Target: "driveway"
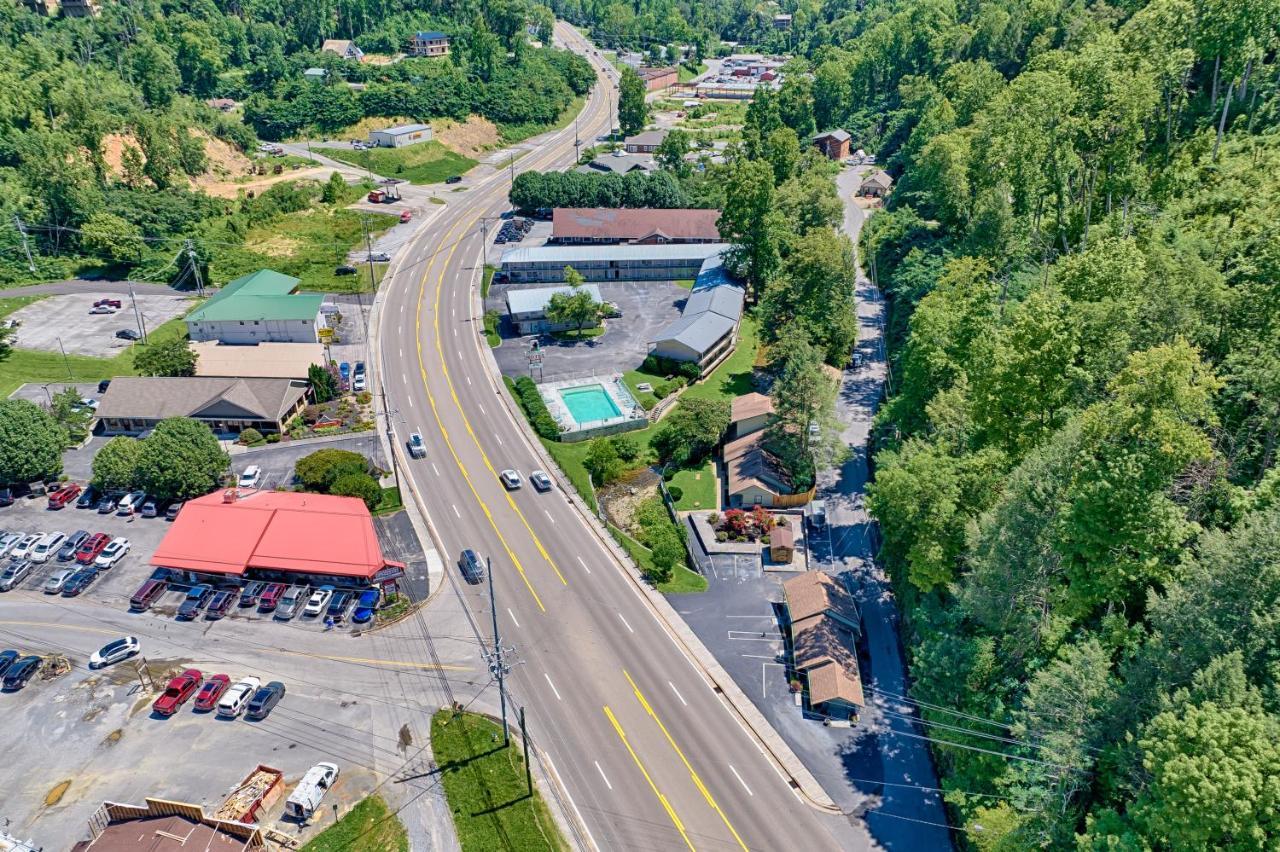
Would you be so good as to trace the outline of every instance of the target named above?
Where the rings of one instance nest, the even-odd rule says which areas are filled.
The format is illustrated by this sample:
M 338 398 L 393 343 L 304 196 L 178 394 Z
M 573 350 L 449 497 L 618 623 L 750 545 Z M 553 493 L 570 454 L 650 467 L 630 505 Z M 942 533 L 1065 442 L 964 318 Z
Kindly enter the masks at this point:
M 649 343 L 661 329 L 680 315 L 680 307 L 689 294 L 689 289 L 665 282 L 598 282 L 603 299 L 617 305 L 623 313 L 622 318 L 607 320 L 605 333 L 598 337 L 580 341 L 560 340 L 549 334 L 537 335 L 543 352 L 543 376 L 548 380 L 575 374 L 596 373 L 618 373 L 638 367 L 647 354 Z M 494 285 L 485 304 L 486 310 L 497 310 L 504 315 L 502 327 L 503 344 L 493 352 L 502 372 L 510 376 L 527 375 L 529 367 L 527 357 L 533 336 L 517 337 L 505 321 L 505 298 L 508 286 Z
M 186 293 L 167 285 L 147 282 L 136 282 L 76 278 L 64 280 L 4 289 L 0 291 L 0 297 L 33 296 L 91 293 L 106 295 L 128 295 L 131 284 L 135 294 L 160 295 L 171 295 Z

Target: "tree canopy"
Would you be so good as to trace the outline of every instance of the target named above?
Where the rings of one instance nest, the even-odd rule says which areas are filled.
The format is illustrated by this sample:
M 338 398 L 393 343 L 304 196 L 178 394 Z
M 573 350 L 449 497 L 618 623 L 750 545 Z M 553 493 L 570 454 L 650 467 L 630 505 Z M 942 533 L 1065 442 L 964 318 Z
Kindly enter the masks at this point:
M 62 471 L 62 455 L 67 439 L 66 431 L 45 409 L 29 401 L 21 399 L 0 400 L 0 483 L 24 483 L 54 477 Z

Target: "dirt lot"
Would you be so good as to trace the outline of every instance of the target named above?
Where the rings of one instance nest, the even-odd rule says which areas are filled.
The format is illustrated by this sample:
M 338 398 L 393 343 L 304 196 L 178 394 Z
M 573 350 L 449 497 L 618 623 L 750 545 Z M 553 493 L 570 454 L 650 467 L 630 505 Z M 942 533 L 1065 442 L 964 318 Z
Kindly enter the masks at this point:
M 67 353 L 95 357 L 113 357 L 132 342 L 114 337 L 120 329 L 137 329 L 137 322 L 128 296 L 112 296 L 121 300 L 123 308 L 114 314 L 90 314 L 93 303 L 103 297 L 96 293 L 89 292 L 84 294 L 55 295 L 39 300 L 16 311 L 9 317 L 21 322 L 12 344 L 17 348 L 59 352 L 59 338 Z M 137 295 L 136 300 L 146 328 L 151 331 L 167 321 L 183 315 L 189 306 L 189 298 L 177 295 Z

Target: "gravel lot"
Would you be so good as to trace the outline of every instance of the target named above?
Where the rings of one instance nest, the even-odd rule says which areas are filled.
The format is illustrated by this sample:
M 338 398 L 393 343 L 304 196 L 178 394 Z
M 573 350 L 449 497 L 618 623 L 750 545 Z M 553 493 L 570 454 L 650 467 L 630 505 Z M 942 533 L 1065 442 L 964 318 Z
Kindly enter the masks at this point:
M 95 357 L 112 357 L 131 345 L 130 341 L 115 338 L 116 332 L 122 329 L 137 330 L 137 322 L 128 296 L 117 296 L 123 303 L 123 309 L 113 314 L 90 314 L 93 303 L 103 297 L 96 293 L 51 296 L 28 305 L 9 316 L 21 322 L 12 344 L 18 348 L 59 352 L 59 338 L 67 353 Z M 189 297 L 177 295 L 136 295 L 137 305 L 147 329 L 152 330 L 167 321 L 183 315 L 189 306 Z

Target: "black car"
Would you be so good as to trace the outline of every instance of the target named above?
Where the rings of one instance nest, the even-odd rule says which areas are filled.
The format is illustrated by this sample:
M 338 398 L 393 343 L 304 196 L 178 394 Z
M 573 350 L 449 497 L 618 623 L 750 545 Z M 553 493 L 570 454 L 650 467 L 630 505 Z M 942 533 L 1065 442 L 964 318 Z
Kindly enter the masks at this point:
M 327 610 L 328 615 L 337 619 L 342 619 L 352 600 L 353 596 L 352 592 L 344 590 L 339 590 L 334 592 Z
M 56 557 L 58 561 L 67 562 L 74 560 L 77 548 L 91 535 L 87 530 L 77 530 L 70 535 L 58 551 Z
M 236 593 L 228 590 L 223 590 L 215 593 L 211 599 L 205 617 L 209 620 L 216 620 L 221 618 L 226 615 L 235 601 Z
M 335 267 L 334 274 L 340 276 L 355 275 L 357 271 L 356 267 L 349 265 L 342 265 Z
M 101 492 L 95 487 L 90 484 L 81 494 L 78 498 L 75 505 L 79 509 L 96 507 L 102 497 Z
M 245 587 L 242 591 L 239 598 L 238 605 L 241 608 L 249 608 L 257 605 L 260 596 L 263 590 L 268 585 L 264 582 L 252 582 Z
M 20 658 L 10 666 L 4 675 L 3 686 L 4 691 L 14 691 L 22 689 L 37 671 L 41 662 L 41 657 L 32 655 Z
M 97 512 L 100 514 L 111 514 L 116 510 L 118 503 L 118 498 L 110 495 L 106 495 L 97 503 Z
M 188 592 L 187 597 L 180 606 L 176 615 L 178 620 L 193 620 L 210 602 L 215 594 L 211 585 L 201 584 L 191 588 Z
M 458 564 L 465 580 L 470 584 L 478 584 L 483 581 L 484 567 L 482 560 L 474 550 L 467 549 L 462 551 Z
M 111 381 L 110 379 L 102 379 L 98 384 L 97 389 L 99 394 L 105 393 L 110 385 Z
M 6 650 L 0 653 L 0 676 L 1 678 L 21 655 L 17 650 Z
M 265 719 L 286 693 L 285 685 L 277 681 L 273 681 L 258 689 L 251 700 L 246 711 L 246 718 L 257 720 Z
M 444 184 L 455 184 L 460 183 L 463 179 L 461 175 L 453 175 L 445 179 Z
M 119 339 L 134 341 L 139 340 L 141 336 L 137 331 L 130 329 L 122 329 L 116 332 L 115 337 Z
M 75 572 L 65 583 L 62 590 L 62 597 L 75 597 L 88 588 L 98 575 L 98 568 L 91 566 L 87 566 Z
M 0 487 L 0 506 L 10 506 L 14 501 L 14 493 L 12 487 Z

